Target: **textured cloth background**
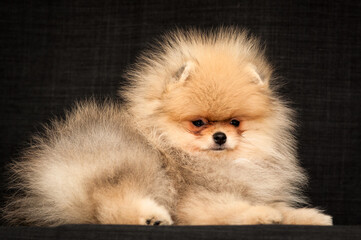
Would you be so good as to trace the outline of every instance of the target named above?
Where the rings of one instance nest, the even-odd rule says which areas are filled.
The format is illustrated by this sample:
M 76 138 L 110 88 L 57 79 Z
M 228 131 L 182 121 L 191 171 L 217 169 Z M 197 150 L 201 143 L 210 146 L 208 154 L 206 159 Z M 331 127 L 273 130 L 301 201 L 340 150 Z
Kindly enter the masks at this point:
M 173 1 L 166 0 L 140 1 L 70 0 L 66 1 L 0 1 L 0 75 L 1 87 L 0 102 L 1 106 L 0 127 L 0 172 L 4 171 L 4 165 L 17 156 L 32 134 L 42 129 L 42 124 L 49 123 L 49 118 L 64 116 L 64 109 L 69 109 L 75 100 L 81 100 L 94 96 L 100 99 L 115 98 L 118 84 L 123 81 L 121 75 L 125 67 L 134 61 L 139 51 L 156 36 L 176 26 L 212 27 L 222 25 L 237 25 L 247 28 L 267 44 L 267 55 L 277 70 L 277 75 L 287 83 L 282 89 L 283 94 L 291 101 L 298 112 L 298 131 L 300 160 L 310 175 L 310 183 L 306 193 L 314 205 L 319 206 L 334 217 L 335 224 L 361 224 L 361 132 L 360 128 L 361 70 L 360 64 L 361 50 L 361 1 L 315 1 L 311 0 L 299 1 L 280 0 L 262 1 Z M 2 196 L 7 192 L 2 185 Z M 0 182 L 5 181 L 2 175 Z
M 358 239 L 361 235 L 361 228 L 354 226 L 335 226 L 331 227 L 317 226 L 290 226 L 280 225 L 276 226 L 272 225 L 244 226 L 164 226 L 157 227 L 141 226 L 104 225 L 65 225 L 60 227 L 50 228 L 26 227 L 6 228 L 0 226 L 0 239 L 56 239 L 79 240 L 92 239 L 97 240 L 102 239 L 106 240 L 123 239 L 151 239 L 180 240 L 186 239 L 209 240 L 213 239 L 222 240 L 236 239 L 249 240 L 284 239 L 291 240 L 308 240 L 312 239 L 339 240 Z

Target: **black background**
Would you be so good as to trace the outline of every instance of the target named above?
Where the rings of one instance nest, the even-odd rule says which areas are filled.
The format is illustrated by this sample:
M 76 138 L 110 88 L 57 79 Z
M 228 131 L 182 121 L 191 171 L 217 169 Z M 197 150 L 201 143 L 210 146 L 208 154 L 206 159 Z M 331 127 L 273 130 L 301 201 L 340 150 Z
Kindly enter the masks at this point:
M 115 98 L 124 68 L 134 61 L 139 51 L 160 34 L 175 27 L 196 26 L 201 28 L 233 25 L 245 27 L 267 44 L 267 55 L 277 70 L 277 74 L 287 83 L 281 90 L 284 95 L 293 102 L 293 106 L 298 112 L 298 131 L 300 160 L 310 175 L 310 184 L 306 193 L 310 198 L 313 205 L 321 207 L 334 217 L 334 224 L 361 224 L 361 132 L 360 128 L 361 70 L 360 66 L 361 48 L 361 1 L 295 1 L 283 0 L 261 1 L 172 1 L 168 0 L 146 1 L 122 1 L 70 0 L 66 1 L 0 1 L 0 79 L 1 83 L 0 152 L 1 174 L 4 170 L 4 165 L 17 156 L 32 134 L 42 129 L 42 124 L 49 123 L 50 119 L 64 115 L 64 109 L 69 109 L 76 100 L 81 100 L 94 96 L 98 99 Z M 7 191 L 2 185 L 2 196 Z

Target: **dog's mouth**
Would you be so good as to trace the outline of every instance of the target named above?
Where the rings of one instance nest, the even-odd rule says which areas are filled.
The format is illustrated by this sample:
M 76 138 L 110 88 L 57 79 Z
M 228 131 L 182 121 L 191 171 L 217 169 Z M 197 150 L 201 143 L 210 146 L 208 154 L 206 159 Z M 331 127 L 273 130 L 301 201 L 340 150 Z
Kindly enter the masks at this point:
M 223 151 L 227 149 L 226 147 L 222 146 L 216 146 L 218 147 L 214 147 L 210 148 L 210 150 L 215 151 Z
M 208 146 L 205 148 L 201 148 L 200 151 L 209 152 L 224 152 L 233 150 L 234 149 L 230 146 L 226 144 L 222 145 L 218 145 L 214 144 L 209 146 Z

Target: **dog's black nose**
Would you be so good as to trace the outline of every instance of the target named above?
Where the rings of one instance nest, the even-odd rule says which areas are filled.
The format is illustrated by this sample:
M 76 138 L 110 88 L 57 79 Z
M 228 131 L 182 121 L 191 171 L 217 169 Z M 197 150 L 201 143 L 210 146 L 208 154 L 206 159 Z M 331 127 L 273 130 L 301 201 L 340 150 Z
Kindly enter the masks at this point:
M 217 132 L 213 134 L 213 138 L 216 144 L 217 144 L 221 145 L 225 143 L 227 138 L 226 134 L 225 134 L 222 132 Z

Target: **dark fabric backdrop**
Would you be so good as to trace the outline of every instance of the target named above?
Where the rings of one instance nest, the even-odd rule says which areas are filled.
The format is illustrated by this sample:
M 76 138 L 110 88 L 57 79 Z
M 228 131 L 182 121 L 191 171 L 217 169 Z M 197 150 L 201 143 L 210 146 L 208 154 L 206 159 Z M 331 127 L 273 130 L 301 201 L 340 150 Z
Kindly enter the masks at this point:
M 298 240 L 308 240 L 312 239 L 319 240 L 359 240 L 361 235 L 361 227 L 353 226 L 334 226 L 330 227 L 320 226 L 292 226 L 280 225 L 236 226 L 163 226 L 159 227 L 143 226 L 105 225 L 64 225 L 53 228 L 23 227 L 10 228 L 0 227 L 0 236 L 2 240 L 11 239 L 17 240 L 30 239 L 48 239 L 85 240 L 89 239 L 96 240 L 100 239 L 105 240 L 124 239 L 129 240 L 133 239 L 162 240 L 183 240 L 187 239 L 208 240 L 228 240 L 232 239 L 251 240 L 273 240 L 277 239 Z
M 223 25 L 236 25 L 245 27 L 266 42 L 268 56 L 277 69 L 277 74 L 288 83 L 281 90 L 293 103 L 298 112 L 299 127 L 298 131 L 300 160 L 310 175 L 310 185 L 306 193 L 314 205 L 319 206 L 334 217 L 335 224 L 361 224 L 361 132 L 360 128 L 361 70 L 360 66 L 361 44 L 361 1 L 316 1 L 312 0 L 298 1 L 281 0 L 263 1 L 171 1 L 167 0 L 141 1 L 70 0 L 66 1 L 0 1 L 0 73 L 1 89 L 0 102 L 1 106 L 0 129 L 0 172 L 4 172 L 4 165 L 17 156 L 32 134 L 41 130 L 41 126 L 55 116 L 61 116 L 74 102 L 94 96 L 99 99 L 107 97 L 115 98 L 118 84 L 123 81 L 121 75 L 124 67 L 133 62 L 140 50 L 156 36 L 176 26 L 181 27 L 189 26 L 208 27 Z M 2 185 L 1 196 L 7 191 Z M 2 175 L 0 181 L 5 181 Z

